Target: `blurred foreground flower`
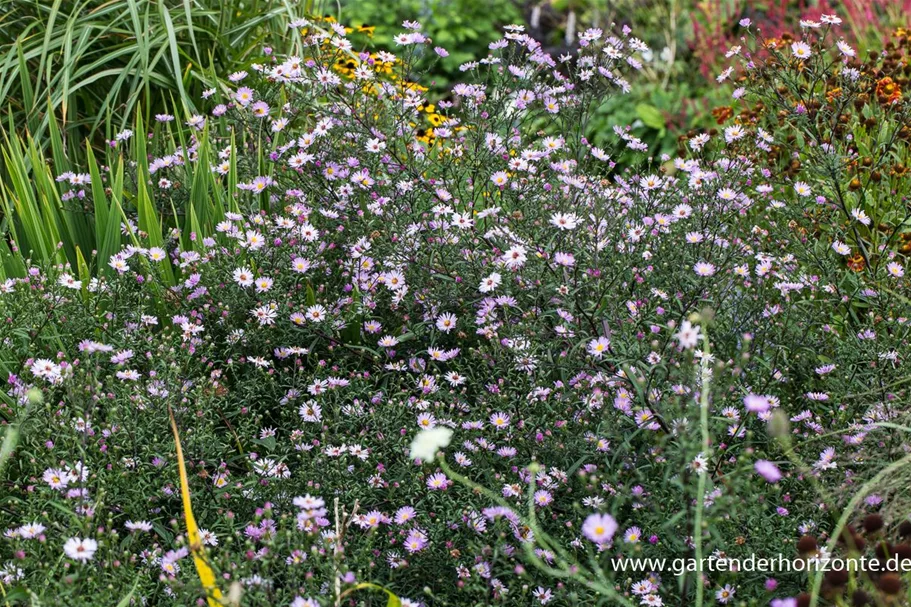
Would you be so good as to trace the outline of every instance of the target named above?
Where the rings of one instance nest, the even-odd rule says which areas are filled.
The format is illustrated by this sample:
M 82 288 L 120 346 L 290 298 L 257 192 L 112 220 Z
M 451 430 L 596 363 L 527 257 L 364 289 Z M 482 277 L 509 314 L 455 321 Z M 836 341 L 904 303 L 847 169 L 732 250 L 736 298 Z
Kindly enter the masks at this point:
M 436 427 L 429 429 L 423 430 L 416 435 L 410 446 L 410 455 L 411 459 L 415 460 L 419 459 L 426 462 L 432 462 L 435 458 L 437 452 L 441 449 L 449 445 L 453 434 L 451 429 L 443 427 Z

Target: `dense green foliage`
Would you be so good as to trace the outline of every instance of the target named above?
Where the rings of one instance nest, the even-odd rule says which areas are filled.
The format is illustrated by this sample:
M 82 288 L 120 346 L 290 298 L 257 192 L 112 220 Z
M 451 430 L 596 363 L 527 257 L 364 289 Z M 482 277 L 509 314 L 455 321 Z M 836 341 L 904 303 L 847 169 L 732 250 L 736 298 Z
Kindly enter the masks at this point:
M 11 125 L 21 135 L 27 128 L 42 146 L 52 117 L 62 124 L 63 138 L 72 138 L 75 146 L 98 129 L 108 138 L 131 122 L 136 108 L 142 106 L 146 119 L 175 106 L 194 111 L 204 90 L 225 85 L 227 76 L 262 58 L 265 43 L 280 47 L 289 22 L 313 6 L 279 0 L 258 0 L 228 5 L 220 0 L 173 0 L 166 2 L 147 0 L 52 0 L 45 2 L 30 0 L 4 0 L 0 5 L 0 113 L 3 125 Z

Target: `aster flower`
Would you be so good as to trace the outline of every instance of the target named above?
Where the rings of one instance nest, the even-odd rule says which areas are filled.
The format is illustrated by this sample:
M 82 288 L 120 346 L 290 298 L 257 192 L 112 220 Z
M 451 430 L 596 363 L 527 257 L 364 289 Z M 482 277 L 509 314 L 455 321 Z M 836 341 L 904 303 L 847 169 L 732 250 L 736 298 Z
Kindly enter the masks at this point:
M 319 323 L 324 321 L 327 317 L 327 311 L 322 305 L 316 304 L 308 307 L 306 311 L 306 316 L 308 320 L 315 323 Z
M 587 350 L 590 354 L 596 358 L 601 358 L 608 350 L 610 346 L 610 340 L 603 336 L 601 336 L 596 339 L 591 340 L 588 345 Z
M 250 311 L 250 315 L 254 317 L 258 321 L 261 326 L 266 326 L 274 324 L 277 314 L 275 304 L 268 304 L 266 305 L 260 306 Z
M 404 545 L 406 550 L 410 553 L 416 553 L 422 551 L 429 544 L 428 539 L 425 533 L 416 529 L 411 531 L 405 540 Z
M 98 545 L 95 539 L 74 537 L 67 540 L 63 547 L 64 552 L 67 557 L 79 561 L 86 562 L 92 560 L 97 549 Z
M 633 544 L 639 543 L 641 539 L 642 533 L 640 528 L 635 526 L 627 529 L 624 533 L 624 542 L 628 543 Z
M 797 41 L 791 44 L 791 48 L 793 56 L 798 59 L 803 60 L 810 58 L 812 54 L 812 50 L 808 44 L 802 41 Z
M 151 247 L 148 251 L 147 256 L 150 261 L 158 262 L 163 261 L 167 258 L 167 254 L 165 250 L 159 247 Z
M 582 530 L 583 535 L 588 539 L 593 542 L 600 545 L 609 543 L 613 537 L 618 528 L 617 523 L 613 517 L 607 514 L 596 514 L 589 515 L 583 523 Z
M 436 328 L 445 333 L 448 333 L 453 330 L 456 326 L 457 319 L 455 315 L 450 313 L 446 313 L 439 315 L 436 321 Z
M 28 523 L 19 527 L 17 531 L 18 536 L 24 539 L 32 539 L 37 538 L 45 531 L 46 527 L 42 524 L 35 522 L 31 523 Z
M 273 282 L 272 278 L 264 277 L 260 277 L 254 281 L 257 293 L 263 293 L 268 292 L 272 288 Z
M 504 171 L 499 171 L 491 175 L 490 179 L 493 184 L 501 188 L 506 186 L 508 182 L 508 174 Z
M 773 484 L 778 482 L 782 478 L 782 474 L 775 464 L 766 460 L 757 460 L 754 465 L 755 471 L 768 482 Z
M 58 282 L 63 287 L 76 290 L 81 289 L 82 285 L 82 281 L 76 280 L 71 274 L 64 273 L 59 277 Z
M 446 490 L 452 482 L 442 473 L 435 473 L 429 476 L 426 482 L 427 487 L 433 490 Z
M 479 287 L 479 291 L 483 293 L 488 293 L 494 291 L 501 283 L 502 279 L 499 273 L 494 272 L 482 281 Z
M 841 54 L 847 58 L 851 58 L 856 55 L 856 51 L 848 44 L 843 40 L 836 41 L 836 45 L 839 50 Z
M 55 468 L 50 468 L 44 471 L 42 478 L 47 485 L 53 489 L 62 489 L 66 488 L 70 481 L 70 477 L 65 471 Z
M 393 518 L 394 522 L 399 525 L 403 525 L 414 520 L 418 516 L 414 508 L 409 506 L 404 506 L 397 510 Z
M 850 247 L 840 241 L 837 240 L 833 242 L 832 247 L 839 255 L 850 255 L 851 251 Z
M 510 417 L 506 414 L 501 412 L 497 412 L 490 416 L 490 423 L 494 428 L 498 430 L 507 428 L 510 424 Z
M 550 223 L 559 229 L 564 230 L 574 230 L 579 224 L 579 218 L 571 213 L 554 213 L 550 219 Z
M 717 269 L 713 264 L 706 262 L 697 262 L 694 266 L 694 270 L 697 275 L 701 277 L 708 277 L 712 276 L 716 273 Z
M 413 459 L 419 459 L 425 462 L 432 462 L 439 450 L 448 446 L 453 434 L 451 429 L 443 427 L 433 427 L 435 428 L 425 429 L 418 433 L 412 442 L 410 448 L 410 457 Z M 443 484 L 442 488 L 445 488 L 448 479 L 442 475 L 435 475 L 443 478 Z
M 830 447 L 821 452 L 818 461 L 813 464 L 814 469 L 820 471 L 833 469 L 837 467 L 837 463 L 835 461 L 836 453 L 834 448 Z
M 715 595 L 718 602 L 722 604 L 726 604 L 732 601 L 736 593 L 735 588 L 728 584 L 716 591 Z
M 388 348 L 395 347 L 398 343 L 398 339 L 390 335 L 386 335 L 381 338 L 378 343 L 381 347 Z
M 523 266 L 527 259 L 527 251 L 524 246 L 516 245 L 511 247 L 502 255 L 502 260 L 508 269 L 516 269 Z
M 706 457 L 703 453 L 699 453 L 689 464 L 690 469 L 699 474 L 706 474 L 708 467 L 708 461 Z
M 772 407 L 768 399 L 764 396 L 753 394 L 751 393 L 743 398 L 744 405 L 747 411 L 751 412 L 760 413 L 767 411 Z
M 679 331 L 674 335 L 682 349 L 692 349 L 697 345 L 701 337 L 701 328 L 693 325 L 690 321 L 686 320 L 681 323 Z
M 251 286 L 254 282 L 254 278 L 252 272 L 247 268 L 243 267 L 235 270 L 234 269 L 233 276 L 234 281 L 239 285 L 243 287 Z

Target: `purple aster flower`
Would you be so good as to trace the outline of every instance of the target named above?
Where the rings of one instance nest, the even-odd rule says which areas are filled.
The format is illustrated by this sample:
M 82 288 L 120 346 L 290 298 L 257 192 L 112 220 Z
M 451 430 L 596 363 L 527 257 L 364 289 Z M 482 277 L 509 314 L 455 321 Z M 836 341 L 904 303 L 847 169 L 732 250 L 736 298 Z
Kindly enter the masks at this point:
M 778 482 L 783 476 L 780 470 L 772 462 L 765 460 L 759 460 L 755 463 L 754 467 L 757 473 L 761 475 L 766 481 L 773 484 Z
M 583 524 L 582 531 L 584 536 L 593 542 L 600 545 L 610 542 L 618 527 L 616 520 L 611 515 L 596 513 L 588 516 Z

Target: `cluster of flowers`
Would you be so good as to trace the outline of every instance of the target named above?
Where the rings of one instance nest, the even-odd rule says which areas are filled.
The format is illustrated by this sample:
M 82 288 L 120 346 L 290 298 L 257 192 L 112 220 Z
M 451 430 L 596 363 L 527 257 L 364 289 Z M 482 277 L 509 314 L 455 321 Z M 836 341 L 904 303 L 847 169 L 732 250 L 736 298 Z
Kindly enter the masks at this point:
M 99 265 L 101 278 L 79 281 L 68 268 L 38 268 L 3 284 L 3 303 L 15 319 L 33 319 L 37 335 L 52 320 L 68 328 L 50 340 L 3 338 L 24 357 L 23 369 L 9 376 L 10 411 L 32 410 L 14 465 L 21 489 L 0 515 L 17 560 L 2 565 L 3 583 L 45 581 L 48 561 L 65 573 L 88 563 L 76 586 L 137 579 L 143 597 L 202 597 L 181 532 L 181 505 L 167 414 L 173 408 L 186 444 L 194 505 L 220 583 L 239 582 L 247 603 L 305 606 L 331 602 L 359 581 L 376 581 L 403 595 L 427 594 L 452 603 L 572 603 L 592 589 L 571 576 L 570 560 L 689 555 L 695 549 L 730 555 L 772 552 L 810 530 L 832 530 L 847 499 L 817 496 L 819 484 L 844 497 L 871 473 L 865 461 L 889 462 L 904 455 L 907 439 L 900 430 L 903 360 L 911 330 L 903 256 L 864 233 L 874 210 L 853 204 L 823 173 L 775 171 L 785 139 L 748 121 L 689 138 L 681 156 L 653 159 L 629 128 L 616 127 L 617 148 L 643 152 L 642 167 L 622 170 L 584 138 L 584 124 L 606 94 L 629 89 L 624 72 L 637 69 L 644 45 L 625 31 L 615 36 L 593 29 L 582 34 L 579 53 L 554 59 L 518 27 L 509 28 L 488 57 L 462 66 L 474 83 L 455 86 L 429 139 L 419 113 L 428 100 L 409 78 L 419 63 L 443 55 L 411 21 L 398 39 L 403 55 L 381 57 L 402 75 L 389 82 L 339 26 L 300 22 L 305 57 L 274 58 L 230 79 L 235 85 L 207 116 L 190 117 L 188 147 L 156 150 L 144 175 L 159 208 L 169 208 L 190 187 L 185 170 L 210 171 L 233 205 L 208 225 L 170 232 L 166 243 L 145 242 L 150 225 L 123 225 L 129 245 Z M 641 580 L 615 579 L 628 604 L 690 604 L 695 583 L 670 583 L 656 571 Z M 743 588 L 730 572 L 705 577 L 721 604 L 746 596 L 783 602 L 806 582 L 798 577 Z M 466 487 L 428 456 L 412 461 L 407 447 L 416 433 L 438 428 L 452 432 L 451 463 L 489 493 Z M 809 34 L 791 46 L 794 63 L 831 51 Z M 864 253 L 861 271 L 844 263 L 842 247 Z M 713 531 L 701 538 L 688 523 L 697 512 Z M 821 162 L 852 157 L 830 141 Z M 86 197 L 84 176 L 66 174 L 60 178 Z M 743 537 L 743 519 L 764 521 L 756 537 Z M 869 510 L 887 507 L 880 490 L 864 501 Z M 341 57 L 352 57 L 358 67 L 341 75 L 335 68 Z M 44 390 L 46 407 L 35 409 L 33 388 Z M 817 149 L 787 153 L 812 162 Z M 311 492 L 336 499 L 333 510 Z

